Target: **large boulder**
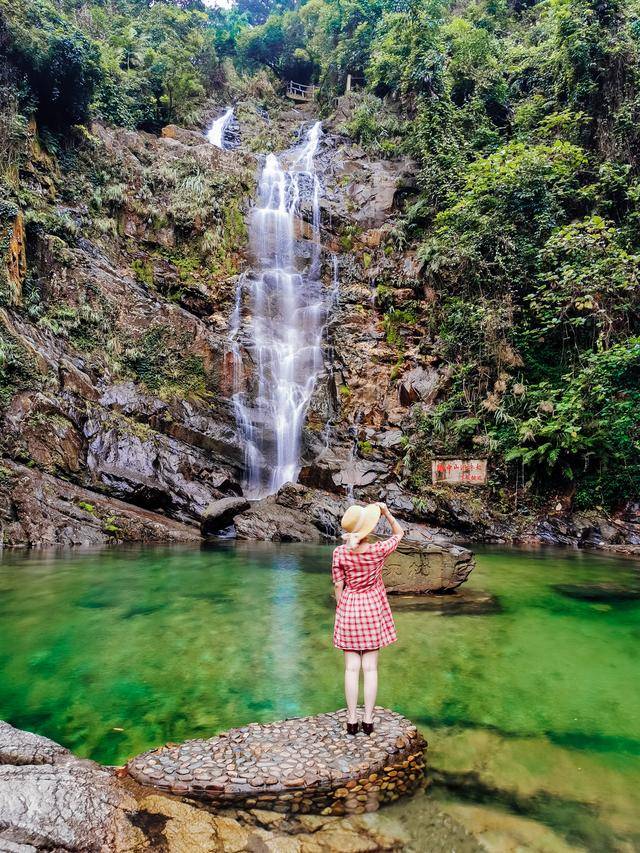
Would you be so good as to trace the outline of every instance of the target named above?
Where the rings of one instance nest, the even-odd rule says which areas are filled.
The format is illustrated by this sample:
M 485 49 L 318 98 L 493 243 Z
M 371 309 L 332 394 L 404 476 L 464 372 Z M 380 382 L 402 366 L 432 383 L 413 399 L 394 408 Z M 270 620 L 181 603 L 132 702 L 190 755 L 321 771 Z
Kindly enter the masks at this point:
M 227 497 L 211 502 L 204 512 L 201 521 L 201 529 L 204 536 L 214 536 L 232 525 L 234 516 L 244 511 L 250 507 L 250 503 L 246 498 L 240 497 Z
M 407 537 L 402 540 L 398 549 L 387 558 L 384 569 L 384 581 L 389 593 L 418 594 L 451 592 L 467 580 L 475 565 L 473 554 L 467 549 L 457 546 L 440 544 L 412 539 Z
M 339 520 L 349 502 L 345 499 L 319 490 L 309 489 L 299 484 L 288 484 L 284 485 L 276 494 L 252 503 L 249 509 L 234 518 L 237 538 L 287 542 L 321 542 L 335 537 L 339 530 Z

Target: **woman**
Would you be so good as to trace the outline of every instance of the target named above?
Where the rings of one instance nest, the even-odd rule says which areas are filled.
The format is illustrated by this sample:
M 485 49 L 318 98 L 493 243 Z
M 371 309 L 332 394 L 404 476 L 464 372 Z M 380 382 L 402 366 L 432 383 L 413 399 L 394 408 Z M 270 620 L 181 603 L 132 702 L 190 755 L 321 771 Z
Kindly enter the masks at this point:
M 382 578 L 382 567 L 387 556 L 394 551 L 404 534 L 404 530 L 394 518 L 384 503 L 376 503 L 363 507 L 355 505 L 348 508 L 342 519 L 345 544 L 336 548 L 333 553 L 332 572 L 336 601 L 336 612 L 334 632 L 334 645 L 345 652 L 345 693 L 348 711 L 347 734 L 356 735 L 359 727 L 356 717 L 360 667 L 364 675 L 364 716 L 361 729 L 369 736 L 373 731 L 373 713 L 377 691 L 377 650 L 397 640 L 393 619 Z M 371 545 L 364 540 L 374 530 L 381 514 L 388 520 L 393 536 Z

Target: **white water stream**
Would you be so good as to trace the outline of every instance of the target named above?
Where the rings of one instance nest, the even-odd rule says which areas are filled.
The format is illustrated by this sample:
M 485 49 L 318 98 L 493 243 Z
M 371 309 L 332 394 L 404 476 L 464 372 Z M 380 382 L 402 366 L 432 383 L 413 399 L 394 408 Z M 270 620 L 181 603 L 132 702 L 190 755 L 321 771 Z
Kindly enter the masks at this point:
M 267 155 L 259 181 L 257 206 L 251 212 L 248 232 L 255 266 L 239 280 L 230 336 L 233 358 L 233 401 L 237 422 L 246 450 L 246 494 L 254 498 L 273 493 L 284 483 L 296 480 L 299 472 L 301 434 L 307 407 L 313 393 L 317 377 L 323 366 L 322 341 L 327 305 L 320 279 L 320 183 L 313 163 L 321 135 L 321 125 L 318 121 L 310 128 L 301 144 L 280 157 L 287 167 L 273 154 Z M 310 212 L 309 221 L 302 221 L 301 206 Z
M 212 144 L 222 149 L 225 149 L 224 140 L 224 134 L 233 116 L 234 108 L 230 107 L 217 119 L 213 122 L 207 134 L 207 140 Z

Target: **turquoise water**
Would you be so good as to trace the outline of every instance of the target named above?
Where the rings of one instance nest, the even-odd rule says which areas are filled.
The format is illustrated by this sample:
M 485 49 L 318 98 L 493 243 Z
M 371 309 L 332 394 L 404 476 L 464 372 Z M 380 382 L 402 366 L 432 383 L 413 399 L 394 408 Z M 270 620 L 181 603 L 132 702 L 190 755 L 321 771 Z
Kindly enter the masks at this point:
M 5 552 L 0 563 L 0 718 L 56 739 L 79 754 L 107 763 L 122 763 L 133 754 L 162 743 L 211 734 L 234 725 L 323 711 L 342 706 L 342 660 L 333 645 L 329 547 L 250 543 L 200 549 L 165 547 L 117 548 L 93 551 Z M 596 554 L 553 550 L 483 550 L 467 587 L 495 594 L 501 609 L 491 614 L 447 616 L 421 610 L 394 608 L 400 642 L 381 653 L 380 701 L 416 720 L 428 738 L 435 796 L 482 803 L 527 816 L 551 826 L 573 844 L 596 850 L 640 849 L 640 663 L 640 602 L 631 600 L 578 600 L 553 589 L 556 584 L 589 585 L 612 582 L 623 588 L 638 588 L 639 563 Z

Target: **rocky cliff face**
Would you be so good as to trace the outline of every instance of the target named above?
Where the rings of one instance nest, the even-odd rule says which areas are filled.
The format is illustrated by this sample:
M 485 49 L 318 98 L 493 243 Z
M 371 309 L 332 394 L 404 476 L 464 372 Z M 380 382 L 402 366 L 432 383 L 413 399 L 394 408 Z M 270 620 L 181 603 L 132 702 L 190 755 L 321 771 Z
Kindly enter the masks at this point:
M 243 455 L 229 401 L 231 384 L 228 334 L 237 280 L 248 260 L 245 216 L 253 200 L 260 150 L 282 150 L 293 144 L 309 114 L 272 98 L 268 110 L 249 97 L 237 105 L 233 150 L 221 151 L 208 143 L 202 133 L 170 125 L 158 136 L 95 125 L 89 131 L 78 129 L 56 158 L 44 150 L 32 124 L 20 162 L 20 204 L 0 204 L 0 400 L 2 423 L 0 502 L 4 543 L 11 545 L 100 542 L 128 539 L 197 539 L 202 516 L 210 503 L 242 494 Z M 396 244 L 394 226 L 399 211 L 414 190 L 414 163 L 371 158 L 340 131 L 351 107 L 344 101 L 329 121 L 317 160 L 324 189 L 322 204 L 323 278 L 328 292 L 333 290 L 336 258 L 339 282 L 328 324 L 325 367 L 312 400 L 303 437 L 301 484 L 338 502 L 351 495 L 363 500 L 385 499 L 399 516 L 439 528 L 442 534 L 504 539 L 525 534 L 551 540 L 558 525 L 493 510 L 478 492 L 441 488 L 418 500 L 410 490 L 406 456 L 411 447 L 416 411 L 428 409 L 447 392 L 449 372 L 431 348 L 424 325 L 404 310 L 411 304 L 416 316 L 428 319 L 430 294 L 420 282 L 415 258 Z M 637 518 L 577 524 L 572 521 L 555 537 L 566 541 L 640 543 Z M 243 537 L 273 524 L 267 504 L 237 522 Z M 302 210 L 299 228 L 305 234 L 308 211 Z M 325 523 L 310 522 L 316 536 Z
M 0 481 L 4 543 L 14 545 L 110 541 L 121 538 L 190 538 L 210 502 L 240 494 L 244 450 L 239 444 L 229 400 L 230 384 L 227 337 L 236 281 L 247 259 L 245 216 L 253 198 L 258 159 L 251 149 L 257 144 L 278 150 L 291 146 L 308 114 L 276 102 L 269 116 L 249 100 L 237 109 L 239 146 L 224 152 L 207 143 L 203 134 L 169 125 L 160 137 L 97 125 L 71 139 L 64 158 L 47 155 L 32 124 L 20 166 L 21 208 L 11 205 L 1 211 L 4 241 L 0 332 L 4 357 L 2 368 L 3 467 Z M 359 270 L 351 268 L 332 321 L 332 342 L 306 430 L 304 480 L 343 496 L 345 489 L 389 478 L 384 464 L 351 459 L 350 425 L 367 400 L 366 426 L 373 410 L 385 411 L 386 393 L 376 400 L 370 383 L 358 382 L 379 336 L 367 284 L 358 283 Z M 379 241 L 379 227 L 393 210 L 399 185 L 409 175 L 409 164 L 373 162 L 343 139 L 328 135 L 322 145 L 327 286 L 331 287 L 330 252 L 339 253 L 343 273 L 353 266 L 350 235 L 368 228 L 366 240 Z M 341 395 L 348 380 L 353 388 L 351 405 Z M 386 363 L 378 371 L 378 390 L 386 384 Z M 347 352 L 358 346 L 359 360 L 348 364 Z M 395 437 L 387 434 L 382 441 L 392 447 Z M 328 434 L 333 457 L 324 450 Z M 379 426 L 395 422 L 384 416 Z M 303 210 L 299 229 L 306 230 Z
M 244 250 L 244 213 L 253 192 L 255 158 L 214 149 L 200 134 L 170 127 L 159 137 L 98 126 L 72 142 L 66 168 L 42 154 L 34 126 L 25 148 L 20 181 L 26 210 L 7 209 L 3 224 L 6 235 L 0 333 L 2 345 L 3 463 L 0 483 L 5 544 L 93 543 L 118 539 L 191 539 L 199 537 L 197 523 L 210 501 L 239 493 L 243 459 L 226 393 L 225 338 L 229 306 Z

